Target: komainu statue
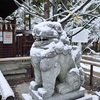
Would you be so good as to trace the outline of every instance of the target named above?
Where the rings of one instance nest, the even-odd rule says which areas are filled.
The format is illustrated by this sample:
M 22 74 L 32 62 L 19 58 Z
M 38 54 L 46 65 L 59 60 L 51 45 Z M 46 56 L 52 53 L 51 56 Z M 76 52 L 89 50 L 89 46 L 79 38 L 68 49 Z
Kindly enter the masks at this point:
M 78 47 L 73 49 L 73 47 L 69 44 L 69 40 L 67 36 L 65 31 L 62 28 L 60 23 L 56 22 L 42 22 L 42 23 L 35 25 L 33 31 L 33 35 L 36 39 L 31 48 L 30 53 L 32 64 L 32 65 L 34 68 L 35 80 L 34 82 L 36 83 L 32 89 L 38 91 L 38 94 L 44 98 L 46 98 L 50 97 L 56 92 L 60 94 L 64 94 L 69 93 L 73 91 L 78 90 L 83 83 L 84 82 L 84 78 L 82 70 L 80 64 L 80 59 L 81 55 L 80 50 Z M 44 93 L 41 93 L 41 89 L 45 91 Z

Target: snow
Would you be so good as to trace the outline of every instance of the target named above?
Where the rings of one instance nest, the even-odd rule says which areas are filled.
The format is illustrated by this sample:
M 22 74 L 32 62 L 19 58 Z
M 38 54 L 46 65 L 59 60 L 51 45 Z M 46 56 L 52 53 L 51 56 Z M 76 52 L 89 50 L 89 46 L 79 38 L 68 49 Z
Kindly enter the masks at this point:
M 32 100 L 32 98 L 30 94 L 27 94 L 23 93 L 22 95 L 24 99 L 25 100 Z
M 77 46 L 76 48 L 78 49 L 74 50 L 71 51 L 72 55 L 72 58 L 74 61 L 77 55 L 80 51 L 80 50 Z
M 56 33 L 56 31 L 58 31 L 58 32 L 61 31 L 62 29 L 60 29 L 61 28 L 61 24 L 58 22 L 45 21 L 45 22 L 42 22 L 37 25 L 34 26 L 34 28 L 33 28 L 33 33 L 32 34 L 34 36 L 34 35 L 37 35 L 37 32 L 39 36 L 42 34 L 42 35 L 44 35 L 43 33 L 45 33 L 45 32 L 49 32 L 49 33 L 52 32 L 53 36 L 57 36 L 58 34 Z M 54 30 L 54 29 L 56 29 Z M 55 30 L 57 30 L 55 31 Z M 55 31 L 55 32 L 54 31 Z M 46 34 L 45 35 L 46 35 Z M 49 35 L 49 34 L 48 35 Z
M 38 91 L 41 95 L 43 98 L 43 95 L 47 93 L 47 91 L 43 88 L 39 88 Z
M 32 92 L 40 99 L 38 100 L 43 100 L 43 98 L 42 97 L 38 95 L 38 91 L 33 91 L 32 89 Z
M 31 48 L 30 53 L 31 56 L 41 56 L 41 52 L 44 50 L 42 49 Z M 34 52 L 33 53 L 33 51 L 34 51 Z
M 69 72 L 69 73 L 76 72 L 78 74 L 79 74 L 79 70 L 76 66 L 76 68 L 72 68 Z
M 98 92 L 99 91 L 95 91 L 95 95 L 96 93 L 99 97 L 100 95 L 100 91 Z
M 18 34 L 15 36 L 23 36 L 23 34 Z
M 34 81 L 31 81 L 30 83 L 30 87 L 33 88 L 38 84 Z
M 61 52 L 63 50 L 64 46 L 64 45 L 60 40 L 55 46 L 56 50 L 56 52 L 60 52 L 59 51 Z
M 3 75 L 1 71 L 0 72 L 0 88 L 2 96 L 2 100 L 6 100 L 7 97 L 12 96 L 14 97 L 14 94 L 11 88 L 6 80 Z
M 49 44 L 43 47 L 46 48 L 53 48 L 55 46 L 55 42 L 54 41 Z
M 99 100 L 99 97 L 98 96 L 85 93 L 85 96 L 79 99 L 76 100 Z
M 90 70 L 90 65 L 81 63 L 82 68 L 84 68 Z M 96 66 L 94 66 L 93 71 L 99 73 L 100 73 L 100 68 Z
M 82 59 L 81 58 L 81 62 L 85 63 L 90 65 L 91 63 L 91 65 L 100 67 L 100 63 L 98 62 L 88 60 Z
M 82 57 L 85 57 L 92 58 L 92 59 L 100 61 L 100 56 L 98 55 L 90 56 L 92 55 L 82 55 Z M 98 54 L 100 54 L 99 52 Z

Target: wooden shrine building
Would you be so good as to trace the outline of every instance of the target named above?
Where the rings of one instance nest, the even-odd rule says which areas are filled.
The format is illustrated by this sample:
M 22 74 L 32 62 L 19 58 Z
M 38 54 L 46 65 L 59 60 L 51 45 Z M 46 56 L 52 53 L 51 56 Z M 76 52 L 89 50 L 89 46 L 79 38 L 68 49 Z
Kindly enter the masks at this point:
M 15 18 L 11 20 L 8 19 L 8 20 L 5 18 L 14 12 L 18 7 L 15 3 L 14 0 L 0 0 L 0 16 L 3 20 L 4 21 L 0 21 L 0 58 L 10 57 L 21 56 L 29 55 L 29 52 L 32 44 L 34 40 L 30 32 L 31 31 L 19 30 L 21 31 L 16 31 L 16 20 Z M 22 3 L 22 0 L 16 0 L 21 3 Z M 19 35 L 22 34 L 21 36 Z

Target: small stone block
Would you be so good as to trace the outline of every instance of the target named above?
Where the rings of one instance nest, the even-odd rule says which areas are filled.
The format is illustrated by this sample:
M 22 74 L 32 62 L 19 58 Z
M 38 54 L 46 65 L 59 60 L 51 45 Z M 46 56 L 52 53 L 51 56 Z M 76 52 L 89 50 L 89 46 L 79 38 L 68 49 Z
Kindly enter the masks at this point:
M 44 88 L 39 88 L 38 90 L 38 94 L 43 98 L 44 98 L 47 92 Z
M 43 99 L 38 93 L 38 91 L 32 90 L 30 92 L 31 97 L 32 95 L 33 100 L 43 100 Z

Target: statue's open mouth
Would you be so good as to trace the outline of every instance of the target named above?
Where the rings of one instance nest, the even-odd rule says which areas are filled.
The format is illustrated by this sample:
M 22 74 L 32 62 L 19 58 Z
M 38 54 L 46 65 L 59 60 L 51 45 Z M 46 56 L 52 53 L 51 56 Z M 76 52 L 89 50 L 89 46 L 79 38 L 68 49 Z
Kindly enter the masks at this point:
M 38 36 L 36 38 L 35 36 L 35 41 L 39 41 L 37 42 L 41 41 L 40 42 L 42 41 L 43 42 L 52 40 L 58 37 L 52 36 L 44 37 Z
M 38 37 L 37 39 L 36 37 L 36 41 L 48 41 L 50 39 L 48 38 L 44 38 Z

